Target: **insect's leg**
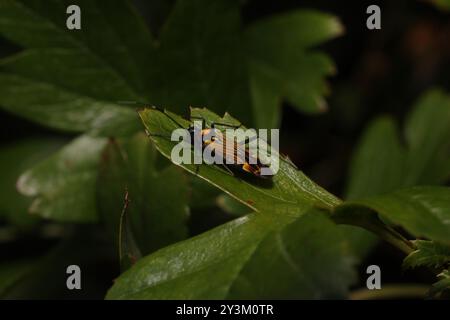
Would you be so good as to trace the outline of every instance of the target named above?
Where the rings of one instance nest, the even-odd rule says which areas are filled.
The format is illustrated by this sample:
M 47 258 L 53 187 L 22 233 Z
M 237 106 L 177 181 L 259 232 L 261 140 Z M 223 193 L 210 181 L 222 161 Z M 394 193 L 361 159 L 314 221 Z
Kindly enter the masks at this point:
M 182 125 L 169 114 L 165 110 L 155 106 L 153 106 L 149 107 L 153 110 L 154 110 L 158 111 L 162 113 L 167 117 L 176 125 L 181 128 L 184 128 L 184 126 Z
M 254 167 L 248 163 L 247 162 L 242 166 L 242 170 L 243 170 L 255 175 L 255 176 L 259 176 L 261 173 L 258 167 Z
M 116 101 L 117 104 L 122 105 L 138 105 L 143 107 L 148 106 L 151 104 L 149 103 L 142 102 L 138 101 L 124 100 L 122 101 Z
M 149 131 L 145 130 L 147 136 L 150 137 L 159 137 L 164 138 L 171 139 L 171 136 L 167 135 L 158 134 L 154 133 L 150 133 Z
M 243 126 L 242 124 L 236 125 L 228 124 L 226 123 L 214 122 L 215 125 L 217 125 L 231 128 L 236 129 L 237 129 Z
M 244 142 L 245 146 L 246 145 L 255 140 L 256 139 L 258 139 L 258 137 L 259 136 L 255 135 L 251 137 L 246 137 L 245 141 Z
M 198 176 L 200 165 L 196 165 L 195 170 L 195 175 Z

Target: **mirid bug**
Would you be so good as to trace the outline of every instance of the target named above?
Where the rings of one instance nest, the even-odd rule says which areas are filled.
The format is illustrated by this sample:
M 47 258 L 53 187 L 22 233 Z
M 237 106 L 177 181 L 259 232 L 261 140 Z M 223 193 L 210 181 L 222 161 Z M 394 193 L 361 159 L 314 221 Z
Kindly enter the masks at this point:
M 168 113 L 156 107 L 152 107 L 152 109 L 161 112 L 180 128 L 187 130 L 190 138 L 189 141 L 192 148 L 194 147 L 195 135 L 198 134 L 201 139 L 201 151 L 210 150 L 213 157 L 223 159 L 223 161 L 218 165 L 227 171 L 231 175 L 239 174 L 243 173 L 253 177 L 269 179 L 273 176 L 274 172 L 272 172 L 268 164 L 263 163 L 257 154 L 251 153 L 248 146 L 251 141 L 258 137 L 251 137 L 242 142 L 238 143 L 233 135 L 232 140 L 226 138 L 231 138 L 227 133 L 231 130 L 225 130 L 224 134 L 217 126 L 233 129 L 238 129 L 243 126 L 219 122 L 210 122 L 208 126 L 204 118 L 192 116 L 190 120 L 196 119 L 201 120 L 201 128 L 196 127 L 192 122 L 187 128 L 183 126 Z M 149 136 L 170 138 L 159 134 L 147 132 Z M 200 168 L 197 165 L 196 172 Z

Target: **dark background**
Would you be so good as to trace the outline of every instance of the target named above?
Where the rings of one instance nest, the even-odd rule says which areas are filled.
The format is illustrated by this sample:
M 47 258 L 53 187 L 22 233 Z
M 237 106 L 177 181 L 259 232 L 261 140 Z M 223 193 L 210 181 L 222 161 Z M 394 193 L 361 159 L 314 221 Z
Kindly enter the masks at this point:
M 331 92 L 328 98 L 329 112 L 315 116 L 301 114 L 288 105 L 284 103 L 281 131 L 281 149 L 312 179 L 334 194 L 344 196 L 348 165 L 353 151 L 363 130 L 374 117 L 384 113 L 392 114 L 400 125 L 416 100 L 425 90 L 435 86 L 449 90 L 450 22 L 449 15 L 440 11 L 426 1 L 344 1 L 268 1 L 244 1 L 243 14 L 245 23 L 272 14 L 296 8 L 312 8 L 331 13 L 339 17 L 345 27 L 345 34 L 323 45 L 321 49 L 330 55 L 337 68 L 337 74 L 329 80 Z M 384 244 L 380 244 L 362 265 L 377 264 L 383 269 L 383 282 L 404 282 L 411 278 L 430 282 L 429 275 L 420 270 L 403 274 L 400 267 L 402 256 L 395 250 Z M 0 144 L 9 144 L 32 135 L 51 135 L 56 133 L 0 110 Z M 51 240 L 34 239 L 32 234 L 11 246 L 0 248 L 4 260 L 24 255 L 39 255 L 55 242 Z M 162 23 L 170 10 L 172 1 L 156 1 L 150 6 L 146 0 L 134 2 L 149 24 L 153 32 L 157 34 Z M 88 298 L 103 298 L 104 290 L 110 286 L 110 280 L 118 271 L 117 262 L 106 259 L 105 266 L 97 266 L 98 274 L 93 275 L 95 285 L 91 290 L 83 290 Z M 378 4 L 381 8 L 382 30 L 368 30 L 366 26 L 366 7 L 371 4 Z M 0 57 L 8 56 L 20 49 L 0 38 Z M 365 269 L 360 269 L 361 274 L 365 275 Z

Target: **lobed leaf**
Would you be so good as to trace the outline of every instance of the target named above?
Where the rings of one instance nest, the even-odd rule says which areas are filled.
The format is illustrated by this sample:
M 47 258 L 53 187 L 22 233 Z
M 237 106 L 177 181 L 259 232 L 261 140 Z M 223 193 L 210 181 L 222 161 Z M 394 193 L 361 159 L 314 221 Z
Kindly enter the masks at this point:
M 95 184 L 97 176 L 97 166 L 100 159 L 100 154 L 107 142 L 105 138 L 92 137 L 84 135 L 77 138 L 43 161 L 28 170 L 21 175 L 18 182 L 18 188 L 21 193 L 33 198 L 29 211 L 42 217 L 65 222 L 93 222 L 97 220 L 97 212 L 95 204 Z
M 122 226 L 128 245 L 132 246 L 131 241 L 135 241 L 139 252 L 146 255 L 160 248 L 181 240 L 187 237 L 188 197 L 188 186 L 186 177 L 180 169 L 172 166 L 158 171 L 155 166 L 157 151 L 143 133 L 136 135 L 129 140 L 111 141 L 106 148 L 101 157 L 99 175 L 97 182 L 97 205 L 101 216 L 109 226 L 114 239 L 118 241 L 117 236 L 119 232 L 119 222 L 121 214 L 125 215 L 124 225 Z M 128 204 L 122 213 L 126 196 Z
M 8 222 L 16 226 L 26 228 L 33 226 L 37 219 L 28 213 L 28 208 L 31 202 L 30 200 L 19 193 L 16 187 L 17 180 L 22 172 L 42 161 L 50 154 L 60 147 L 64 141 L 63 139 L 49 138 L 45 136 L 40 138 L 33 138 L 17 141 L 13 144 L 0 148 L 0 170 L 2 179 L 0 181 L 0 215 L 6 218 Z
M 420 266 L 424 266 L 437 269 L 450 263 L 450 247 L 433 241 L 421 240 L 415 240 L 414 243 L 417 249 L 405 258 L 403 262 L 403 268 L 414 268 Z
M 391 222 L 392 224 L 400 226 L 417 238 L 423 237 L 446 244 L 450 244 L 450 201 L 450 188 L 446 187 L 433 187 L 413 187 L 399 190 L 378 196 L 371 197 L 350 201 L 343 204 L 339 209 L 357 210 L 358 206 L 368 208 L 376 212 L 383 218 Z
M 351 268 L 351 260 L 347 253 L 343 239 L 337 227 L 319 212 L 312 212 L 298 218 L 290 225 L 291 219 L 276 218 L 267 212 L 261 212 L 240 218 L 195 237 L 165 248 L 140 260 L 129 270 L 120 276 L 107 294 L 107 299 L 231 299 L 260 297 L 269 298 L 344 298 L 349 284 L 354 280 Z M 322 241 L 317 242 L 317 233 L 323 233 Z
M 392 118 L 383 116 L 372 122 L 366 130 L 361 139 L 351 162 L 346 198 L 350 200 L 382 194 L 401 188 L 417 185 L 432 185 L 444 183 L 450 176 L 450 121 L 450 97 L 440 90 L 431 90 L 423 95 L 416 104 L 407 118 L 403 135 L 400 135 Z M 377 240 L 366 232 L 349 227 L 344 228 L 349 229 L 347 233 L 359 255 L 364 257 Z
M 248 178 L 244 179 L 237 178 L 226 171 L 215 165 L 206 165 L 182 164 L 181 166 L 192 173 L 196 173 L 200 177 L 219 188 L 256 211 L 270 211 L 281 214 L 295 214 L 304 207 L 312 204 L 323 207 L 331 207 L 339 203 L 339 200 L 317 185 L 286 160 L 282 160 L 277 174 L 270 180 Z M 190 122 L 174 114 L 154 109 L 141 110 L 139 114 L 157 149 L 165 156 L 170 159 L 173 147 L 178 143 L 170 140 L 171 133 L 181 125 L 187 128 Z M 236 124 L 236 120 L 227 115 L 220 117 L 208 110 L 194 108 L 190 115 L 203 118 L 209 122 Z

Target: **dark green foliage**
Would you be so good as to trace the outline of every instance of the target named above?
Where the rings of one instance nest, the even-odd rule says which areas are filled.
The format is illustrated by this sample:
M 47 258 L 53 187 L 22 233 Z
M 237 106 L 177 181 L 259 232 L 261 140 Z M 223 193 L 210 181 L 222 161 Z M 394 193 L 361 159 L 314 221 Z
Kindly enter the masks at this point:
M 176 0 L 167 17 L 153 11 L 152 33 L 130 0 L 0 0 L 0 37 L 21 49 L 0 59 L 0 109 L 31 132 L 11 132 L 12 141 L 0 147 L 0 244 L 9 250 L 0 260 L 0 298 L 206 299 L 346 299 L 352 286 L 357 284 L 357 262 L 376 243 L 369 230 L 407 254 L 404 267 L 425 267 L 436 273 L 437 279 L 429 291 L 432 297 L 442 296 L 449 286 L 450 190 L 445 185 L 450 175 L 450 97 L 442 90 L 427 90 L 400 125 L 388 114 L 375 119 L 364 131 L 352 158 L 344 201 L 322 187 L 283 155 L 279 171 L 268 183 L 232 175 L 215 165 L 172 165 L 169 156 L 175 143 L 166 138 L 177 126 L 168 115 L 185 127 L 190 124 L 189 114 L 206 120 L 258 128 L 280 128 L 283 102 L 304 119 L 314 119 L 328 111 L 326 97 L 330 91 L 326 79 L 337 71 L 322 45 L 345 33 L 339 18 L 319 10 L 297 9 L 251 18 L 240 0 Z M 86 286 L 80 296 L 65 289 L 66 267 L 70 264 L 80 264 Z M 70 31 L 66 28 L 66 8 L 70 3 L 82 7 L 82 30 Z M 30 123 L 48 131 L 30 138 L 36 130 Z M 289 142 L 298 149 L 296 136 Z M 446 1 L 435 1 L 443 9 Z M 149 106 L 167 108 L 162 112 Z M 144 132 L 157 134 L 147 138 Z

